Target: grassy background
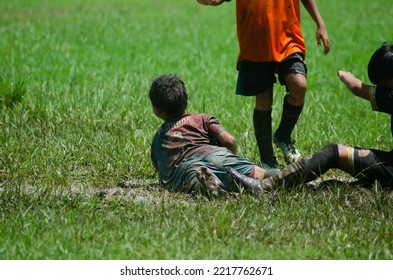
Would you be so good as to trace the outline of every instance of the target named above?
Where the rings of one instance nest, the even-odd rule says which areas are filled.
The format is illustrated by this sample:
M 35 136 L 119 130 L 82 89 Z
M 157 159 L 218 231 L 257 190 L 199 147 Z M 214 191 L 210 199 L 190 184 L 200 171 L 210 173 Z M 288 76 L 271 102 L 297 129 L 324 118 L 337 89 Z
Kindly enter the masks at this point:
M 279 190 L 277 194 L 257 199 L 243 194 L 238 197 L 211 201 L 193 199 L 186 195 L 167 193 L 155 187 L 157 178 L 149 157 L 150 142 L 155 131 L 161 123 L 152 113 L 147 93 L 152 78 L 163 73 L 177 73 L 183 78 L 190 94 L 189 111 L 214 113 L 238 140 L 240 154 L 254 161 L 259 160 L 252 125 L 252 112 L 254 100 L 236 96 L 234 92 L 236 77 L 235 63 L 238 51 L 235 26 L 235 2 L 217 7 L 203 7 L 194 1 L 160 0 L 138 1 L 133 0 L 35 1 L 0 1 L 0 259 L 389 259 L 393 258 L 393 246 L 391 242 L 393 199 L 391 193 L 377 188 L 372 190 L 331 188 L 317 191 L 304 189 L 291 191 Z M 307 155 L 331 142 L 390 150 L 392 146 L 389 116 L 372 112 L 369 104 L 352 96 L 337 79 L 337 69 L 349 70 L 367 82 L 367 63 L 372 52 L 384 41 L 393 41 L 392 20 L 393 9 L 381 0 L 337 1 L 321 0 L 317 3 L 326 23 L 332 44 L 332 51 L 327 57 L 316 47 L 314 23 L 303 9 L 302 23 L 307 46 L 308 84 L 307 103 L 294 134 L 302 154 Z M 284 89 L 277 86 L 274 104 L 274 127 L 278 126 Z M 326 176 L 346 176 L 335 170 Z

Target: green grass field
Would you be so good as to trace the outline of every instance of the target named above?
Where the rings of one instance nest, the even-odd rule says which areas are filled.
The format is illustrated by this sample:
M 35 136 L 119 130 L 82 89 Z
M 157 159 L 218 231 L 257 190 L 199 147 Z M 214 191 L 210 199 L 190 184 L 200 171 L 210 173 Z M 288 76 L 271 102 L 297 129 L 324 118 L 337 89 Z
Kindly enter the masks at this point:
M 185 82 L 190 93 L 189 112 L 214 113 L 238 141 L 240 154 L 254 161 L 259 160 L 252 124 L 253 100 L 234 95 L 237 71 L 234 67 L 238 52 L 235 22 L 235 1 L 218 7 L 204 7 L 191 0 L 150 0 L 146 1 L 124 0 L 3 1 L 0 7 L 0 259 L 294 259 L 393 259 L 393 192 L 378 188 L 370 189 L 335 187 L 319 190 L 309 189 L 283 190 L 258 198 L 243 194 L 236 197 L 211 201 L 182 194 L 169 193 L 159 188 L 157 176 L 150 161 L 150 142 L 161 121 L 153 115 L 148 97 L 148 89 L 152 78 L 165 73 L 178 74 Z M 308 155 L 330 142 L 389 150 L 393 147 L 389 116 L 372 112 L 369 104 L 351 95 L 335 76 L 338 69 L 349 70 L 367 82 L 367 65 L 370 55 L 384 41 L 393 41 L 392 17 L 393 7 L 382 0 L 356 1 L 318 0 L 318 5 L 327 27 L 332 44 L 331 53 L 325 57 L 316 45 L 314 23 L 303 8 L 302 25 L 307 44 L 308 86 L 306 106 L 293 135 L 302 154 Z M 273 127 L 278 125 L 285 88 L 275 87 Z M 348 178 L 338 171 L 330 171 L 325 178 Z

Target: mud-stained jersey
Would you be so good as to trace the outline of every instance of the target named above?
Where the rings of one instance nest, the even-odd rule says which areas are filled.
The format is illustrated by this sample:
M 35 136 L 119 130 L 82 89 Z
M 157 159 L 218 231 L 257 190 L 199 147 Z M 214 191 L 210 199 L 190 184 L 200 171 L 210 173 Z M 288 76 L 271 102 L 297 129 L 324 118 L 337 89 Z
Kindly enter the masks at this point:
M 185 114 L 180 117 L 175 119 L 171 119 L 163 123 L 155 135 L 151 147 L 151 158 L 156 168 L 158 169 L 160 178 L 165 185 L 169 185 L 177 170 L 176 166 L 180 164 L 184 160 L 188 159 L 197 153 L 200 156 L 207 155 L 217 150 L 217 139 L 219 134 L 225 130 L 218 120 L 214 116 L 202 114 Z

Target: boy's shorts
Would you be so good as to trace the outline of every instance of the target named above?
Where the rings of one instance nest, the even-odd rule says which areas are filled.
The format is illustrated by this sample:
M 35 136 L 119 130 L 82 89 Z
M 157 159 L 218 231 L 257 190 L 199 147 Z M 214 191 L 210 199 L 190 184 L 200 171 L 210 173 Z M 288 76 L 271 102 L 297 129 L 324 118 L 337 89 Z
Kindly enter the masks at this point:
M 230 167 L 242 174 L 249 176 L 253 175 L 254 171 L 254 164 L 243 158 L 235 155 L 225 148 L 223 148 L 206 156 L 195 155 L 183 162 L 178 166 L 177 176 L 172 183 L 173 190 L 183 188 L 183 191 L 189 191 L 195 188 L 193 186 L 199 183 L 196 177 L 196 170 L 201 167 L 204 166 L 211 170 L 221 181 L 226 186 L 228 191 L 233 191 L 232 180 L 230 176 L 226 172 L 226 167 Z
M 295 73 L 303 74 L 307 78 L 307 69 L 303 54 L 301 53 L 295 53 L 280 62 L 255 62 L 244 60 L 240 62 L 238 69 L 238 77 L 236 89 L 236 94 L 246 96 L 255 96 L 268 89 L 273 87 L 273 85 L 277 82 L 276 75 L 278 73 L 278 78 L 281 85 L 285 85 L 285 78 L 288 74 Z

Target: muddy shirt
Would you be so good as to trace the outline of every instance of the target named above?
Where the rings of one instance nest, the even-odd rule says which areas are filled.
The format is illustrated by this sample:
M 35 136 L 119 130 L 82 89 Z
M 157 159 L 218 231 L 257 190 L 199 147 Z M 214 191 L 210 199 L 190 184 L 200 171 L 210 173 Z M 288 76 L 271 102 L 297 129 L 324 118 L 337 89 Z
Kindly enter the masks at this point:
M 176 174 L 177 166 L 183 161 L 188 159 L 194 155 L 205 156 L 217 150 L 217 139 L 219 134 L 225 130 L 218 120 L 214 116 L 202 114 L 185 114 L 178 118 L 169 120 L 162 124 L 154 136 L 151 148 L 151 158 L 155 167 L 159 170 L 159 175 L 164 185 L 170 184 Z

